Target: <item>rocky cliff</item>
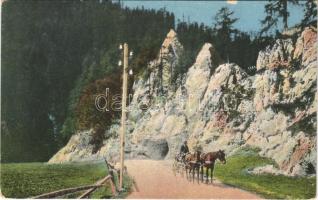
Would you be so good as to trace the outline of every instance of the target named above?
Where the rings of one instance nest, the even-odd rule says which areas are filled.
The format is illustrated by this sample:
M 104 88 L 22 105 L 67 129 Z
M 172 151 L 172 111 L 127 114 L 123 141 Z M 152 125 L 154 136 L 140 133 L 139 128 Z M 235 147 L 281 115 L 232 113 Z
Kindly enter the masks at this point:
M 235 63 L 219 63 L 213 44 L 205 43 L 197 57 L 195 62 L 181 79 L 176 91 L 171 88 L 171 78 L 183 48 L 179 41 L 175 32 L 171 30 L 164 41 L 157 59 L 149 63 L 150 75 L 146 80 L 137 80 L 134 84 L 134 93 L 128 116 L 128 129 L 126 137 L 126 157 L 131 158 L 172 159 L 178 151 L 183 141 L 188 140 L 190 150 L 199 145 L 205 152 L 225 149 L 227 154 L 233 154 L 239 147 L 246 146 L 256 147 L 260 149 L 259 155 L 271 158 L 278 164 L 279 170 L 288 175 L 303 175 L 315 173 L 316 165 L 316 109 L 317 95 L 316 91 L 317 71 L 317 34 L 315 29 L 307 28 L 301 33 L 296 42 L 291 39 L 277 40 L 275 44 L 260 52 L 257 61 L 257 74 L 251 77 Z M 57 153 L 49 162 L 52 163 L 99 159 L 105 156 L 118 159 L 118 135 L 119 125 L 115 122 L 106 133 L 114 136 L 104 141 L 103 147 L 93 155 L 89 141 L 92 130 L 75 134 L 66 146 Z

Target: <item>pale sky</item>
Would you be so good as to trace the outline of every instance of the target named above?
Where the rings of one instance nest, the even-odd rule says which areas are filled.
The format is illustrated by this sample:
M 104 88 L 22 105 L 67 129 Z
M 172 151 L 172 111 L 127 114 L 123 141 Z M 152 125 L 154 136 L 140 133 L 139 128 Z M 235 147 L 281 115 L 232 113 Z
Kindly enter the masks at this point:
M 234 17 L 240 18 L 235 25 L 235 27 L 241 30 L 249 32 L 250 31 L 259 31 L 261 27 L 260 22 L 265 16 L 264 7 L 267 1 L 237 1 L 233 0 L 221 1 L 167 1 L 145 0 L 141 1 L 129 0 L 124 0 L 124 6 L 134 8 L 143 6 L 147 9 L 159 9 L 165 7 L 167 11 L 174 12 L 176 19 L 183 20 L 183 15 L 186 22 L 189 18 L 191 22 L 195 21 L 199 23 L 203 23 L 206 25 L 211 26 L 213 22 L 214 17 L 217 12 L 221 7 L 226 6 L 234 11 Z M 289 6 L 290 17 L 289 18 L 289 25 L 291 26 L 295 24 L 300 22 L 303 16 L 303 7 L 299 6 Z

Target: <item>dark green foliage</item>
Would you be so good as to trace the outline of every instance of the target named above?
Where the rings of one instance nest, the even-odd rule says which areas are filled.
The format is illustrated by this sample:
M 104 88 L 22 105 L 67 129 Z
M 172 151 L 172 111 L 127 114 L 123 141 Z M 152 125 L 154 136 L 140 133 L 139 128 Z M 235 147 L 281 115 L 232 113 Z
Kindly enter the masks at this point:
M 305 133 L 306 134 L 313 136 L 316 134 L 317 127 L 316 126 L 317 118 L 316 114 L 312 114 L 306 117 L 305 117 L 288 128 L 288 130 L 290 130 L 294 133 L 299 133 L 301 131 Z
M 112 119 L 119 115 L 121 109 L 115 109 L 116 105 L 118 108 L 118 103 L 121 104 L 121 85 L 120 76 L 110 75 L 103 79 L 99 79 L 87 85 L 84 89 L 77 105 L 75 109 L 75 113 L 77 121 L 76 124 L 76 130 L 86 130 L 96 126 L 97 125 L 104 130 L 112 123 Z M 95 100 L 98 95 L 103 95 L 103 97 L 99 99 L 98 104 L 100 109 L 96 108 Z M 105 90 L 109 89 L 107 93 Z
M 265 9 L 266 17 L 261 22 L 262 26 L 263 26 L 260 32 L 261 35 L 276 27 L 276 29 L 280 18 L 282 19 L 284 31 L 288 29 L 288 17 L 290 17 L 290 14 L 288 10 L 288 5 L 293 5 L 302 6 L 304 9 L 304 15 L 302 20 L 300 24 L 296 25 L 296 27 L 301 27 L 302 29 L 307 26 L 311 25 L 317 27 L 317 5 L 315 1 L 313 0 L 300 1 L 298 0 L 271 0 L 265 5 Z M 280 35 L 280 31 L 276 30 L 276 35 Z
M 188 71 L 188 70 L 194 63 L 197 55 L 205 42 L 207 42 L 211 41 L 211 29 L 206 26 L 202 25 L 204 24 L 199 25 L 198 23 L 190 23 L 182 22 L 178 21 L 176 31 L 178 35 L 179 42 L 183 45 L 184 49 L 184 50 L 181 55 L 179 60 L 180 60 L 176 67 L 176 70 L 174 74 L 173 81 L 174 81 Z
M 234 23 L 239 19 L 237 18 L 233 18 L 233 16 L 234 12 L 229 10 L 227 7 L 222 7 L 218 12 L 215 17 L 214 32 L 215 36 L 217 39 L 216 41 L 223 47 L 221 48 L 217 48 L 219 49 L 219 53 L 221 56 L 225 61 L 229 61 L 229 50 L 231 49 L 232 39 L 235 34 L 238 33 L 238 29 L 233 28 Z
M 61 147 L 65 144 L 71 135 L 75 133 L 77 120 L 75 111 L 83 90 L 87 85 L 114 72 L 116 77 L 121 75 L 117 65 L 119 59 L 118 44 L 126 41 L 134 51 L 138 62 L 132 60 L 137 71 L 142 71 L 146 62 L 153 58 L 153 52 L 139 57 L 141 51 L 147 52 L 155 46 L 159 48 L 161 42 L 168 30 L 174 26 L 174 16 L 163 10 L 158 11 L 138 9 L 123 9 L 117 4 L 106 1 L 93 0 L 89 1 L 70 0 L 52 1 L 22 0 L 7 0 L 2 5 L 2 70 L 1 74 L 2 96 L 2 110 L 1 115 L 2 121 L 6 126 L 1 139 L 1 161 L 45 161 Z
M 118 61 L 121 57 L 120 51 L 118 49 L 119 44 L 126 41 L 129 45 L 129 48 L 133 50 L 135 55 L 130 62 L 135 74 L 142 74 L 147 66 L 147 64 L 150 60 L 154 59 L 162 41 L 169 29 L 173 27 L 174 18 L 173 15 L 163 10 L 158 11 L 139 9 L 130 10 L 128 9 L 122 10 L 116 7 L 110 7 L 109 10 L 114 13 L 112 14 L 101 9 L 100 14 L 98 14 L 98 7 L 94 11 L 96 15 L 102 15 L 104 16 L 102 22 L 106 28 L 99 30 L 98 34 L 107 38 L 107 43 L 90 51 L 84 60 L 83 69 L 82 73 L 78 79 L 74 89 L 71 91 L 71 95 L 69 101 L 68 114 L 62 129 L 61 132 L 65 143 L 76 130 L 76 121 L 78 121 L 79 114 L 76 115 L 74 112 L 84 89 L 86 85 L 111 73 L 115 76 L 121 77 L 121 67 L 117 66 Z M 121 94 L 120 87 L 118 90 L 112 92 Z M 133 79 L 130 79 L 130 86 L 131 88 Z M 111 122 L 113 118 L 108 118 L 107 121 Z M 108 27 L 112 27 L 112 31 L 108 31 Z M 107 27 L 104 23 L 110 23 Z M 96 43 L 97 43 L 100 39 L 98 37 Z M 102 121 L 97 121 L 94 123 L 98 123 Z M 158 23 L 153 23 L 155 21 Z
M 138 75 L 136 76 L 140 76 L 144 73 L 146 73 L 149 71 L 144 69 L 148 68 L 147 67 L 149 61 L 155 59 L 159 51 L 160 45 L 156 45 L 152 43 L 150 43 L 150 45 L 148 45 L 142 48 L 133 60 L 132 64 L 131 65 L 134 69 L 134 73 Z M 150 41 L 145 41 L 145 44 L 149 44 L 149 42 Z M 159 44 L 159 40 L 157 43 Z
M 261 21 L 263 27 L 261 31 L 261 33 L 267 32 L 272 28 L 277 26 L 279 17 L 280 18 L 282 18 L 283 22 L 284 29 L 286 30 L 288 27 L 288 18 L 290 14 L 288 10 L 288 3 L 296 5 L 300 4 L 298 0 L 279 0 L 277 1 L 271 0 L 265 5 L 265 9 L 266 15 L 265 19 Z
M 90 144 L 94 145 L 94 147 L 92 151 L 93 155 L 94 154 L 102 147 L 103 141 L 105 138 L 105 128 L 104 130 L 100 124 L 97 124 L 97 126 L 96 124 L 92 133 L 92 140 L 91 138 Z
M 93 154 L 97 152 L 101 147 L 103 143 L 103 141 L 105 137 L 105 131 L 100 125 L 96 125 L 92 134 L 92 138 L 90 142 L 90 144 L 93 144 L 94 146 L 93 150 L 92 151 Z
M 74 120 L 76 118 L 74 130 L 87 130 L 93 128 L 92 137 L 90 143 L 94 145 L 93 153 L 95 153 L 99 150 L 102 145 L 105 138 L 105 131 L 108 127 L 114 120 L 120 116 L 121 110 L 117 108 L 121 103 L 121 83 L 120 76 L 115 74 L 107 76 L 103 79 L 99 79 L 94 82 L 87 85 L 81 95 L 78 103 L 75 109 L 75 113 Z M 97 95 L 103 95 L 98 101 L 99 109 L 97 109 L 96 100 Z
M 303 27 L 307 26 L 311 24 L 317 27 L 317 1 L 313 0 L 307 0 L 304 6 L 304 17 L 301 23 Z
M 176 66 L 175 69 L 172 79 L 172 83 L 177 83 L 178 78 L 182 78 L 182 77 L 188 70 L 192 65 L 194 63 L 195 57 L 196 54 L 189 50 L 184 50 L 180 56 L 179 59 L 179 61 Z M 174 88 L 177 89 L 177 87 Z
M 195 23 L 178 22 L 177 27 L 178 38 L 184 47 L 184 51 L 177 66 L 177 72 L 175 75 L 174 80 L 181 74 L 187 72 L 188 68 L 192 66 L 199 51 L 204 43 L 208 42 L 213 45 L 220 57 L 221 58 L 212 58 L 213 64 L 217 65 L 227 61 L 236 63 L 248 73 L 251 75 L 255 74 L 256 70 L 255 68 L 250 69 L 249 67 L 256 65 L 257 56 L 259 51 L 263 49 L 275 40 L 271 37 L 256 36 L 258 35 L 255 33 L 245 33 L 233 28 L 234 23 L 239 19 L 233 17 L 234 13 L 227 8 L 222 8 L 215 17 L 216 21 L 213 28 L 202 25 L 204 24 L 199 25 Z

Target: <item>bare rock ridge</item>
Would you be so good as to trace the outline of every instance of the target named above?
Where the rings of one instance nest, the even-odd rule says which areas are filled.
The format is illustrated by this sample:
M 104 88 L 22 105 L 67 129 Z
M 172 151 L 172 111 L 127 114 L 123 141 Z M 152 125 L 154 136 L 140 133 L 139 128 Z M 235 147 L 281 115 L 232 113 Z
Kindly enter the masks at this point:
M 171 89 L 171 79 L 183 49 L 175 32 L 171 30 L 164 41 L 157 58 L 149 64 L 150 75 L 144 80 L 135 80 L 133 98 L 128 116 L 128 125 L 126 149 L 126 158 L 170 159 L 174 157 L 184 140 L 188 140 L 190 150 L 197 146 L 201 146 L 205 152 L 225 149 L 227 154 L 232 154 L 239 148 L 243 146 L 259 147 L 261 156 L 269 157 L 276 161 L 278 168 L 274 173 L 282 173 L 288 175 L 305 175 L 315 173 L 316 165 L 316 114 L 317 91 L 316 87 L 317 77 L 317 31 L 311 28 L 306 28 L 300 35 L 295 44 L 289 39 L 277 40 L 275 44 L 260 52 L 257 61 L 257 72 L 255 76 L 250 76 L 236 64 L 232 63 L 221 64 L 213 45 L 208 43 L 204 44 L 195 61 L 178 85 L 176 90 Z M 92 154 L 89 142 L 91 130 L 75 134 L 64 148 L 51 158 L 50 163 L 54 163 L 100 159 L 104 156 L 118 159 L 118 136 L 119 124 L 113 124 L 107 132 L 115 135 L 105 141 L 103 146 L 97 153 Z M 266 165 L 264 171 L 273 168 Z M 261 165 L 256 171 L 262 171 Z

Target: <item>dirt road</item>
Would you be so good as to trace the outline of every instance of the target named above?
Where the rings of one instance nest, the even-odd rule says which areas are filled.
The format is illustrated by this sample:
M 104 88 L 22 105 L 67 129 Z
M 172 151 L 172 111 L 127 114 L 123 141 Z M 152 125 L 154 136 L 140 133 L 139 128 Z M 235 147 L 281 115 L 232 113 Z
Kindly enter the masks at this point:
M 210 198 L 237 199 L 260 199 L 260 197 L 255 194 L 235 188 L 227 186 L 215 180 L 214 183 L 209 185 L 201 183 L 188 181 L 186 177 L 183 177 L 179 174 L 175 175 L 172 170 L 171 162 L 165 161 L 143 160 L 128 160 L 125 164 L 127 167 L 129 175 L 133 177 L 136 183 L 137 187 L 133 191 L 127 198 L 199 198 Z

